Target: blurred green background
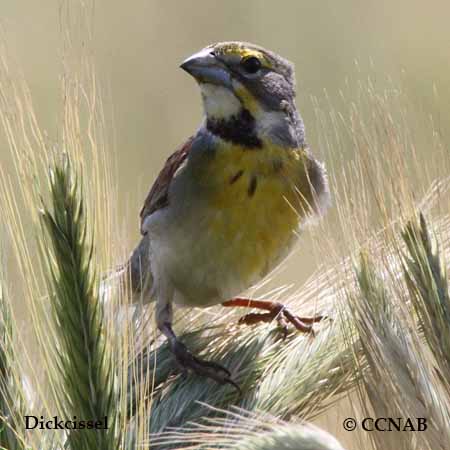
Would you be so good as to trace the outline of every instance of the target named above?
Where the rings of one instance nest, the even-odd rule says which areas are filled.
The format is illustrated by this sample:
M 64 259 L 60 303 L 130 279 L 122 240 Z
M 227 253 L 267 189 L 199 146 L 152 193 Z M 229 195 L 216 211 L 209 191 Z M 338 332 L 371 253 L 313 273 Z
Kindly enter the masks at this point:
M 413 0 L 375 1 L 344 0 L 338 1 L 214 1 L 136 0 L 129 2 L 114 0 L 96 0 L 93 22 L 93 57 L 106 101 L 106 115 L 114 120 L 108 122 L 108 136 L 114 156 L 118 163 L 119 217 L 123 217 L 129 248 L 138 237 L 138 214 L 146 193 L 168 155 L 188 136 L 195 131 L 201 118 L 201 105 L 198 89 L 193 80 L 177 66 L 183 59 L 209 43 L 224 40 L 246 40 L 269 48 L 294 61 L 297 70 L 298 104 L 305 121 L 310 144 L 322 159 L 326 159 L 331 171 L 339 170 L 339 161 L 332 163 L 333 154 L 323 154 L 311 98 L 324 99 L 326 90 L 332 104 L 339 99 L 341 89 L 351 93 L 352 80 L 363 79 L 368 76 L 382 84 L 388 78 L 401 87 L 414 112 L 411 124 L 421 123 L 431 115 L 444 139 L 449 136 L 450 72 L 450 29 L 448 22 L 450 2 L 442 0 L 427 2 Z M 38 117 L 50 140 L 57 138 L 62 46 L 58 0 L 1 0 L 1 19 L 10 53 L 22 69 L 31 89 Z M 307 233 L 302 242 L 302 251 L 295 255 L 275 284 L 294 282 L 299 285 L 317 268 L 319 261 Z M 10 164 L 3 139 L 0 148 L 0 164 Z M 419 149 L 426 155 L 431 148 L 425 145 Z

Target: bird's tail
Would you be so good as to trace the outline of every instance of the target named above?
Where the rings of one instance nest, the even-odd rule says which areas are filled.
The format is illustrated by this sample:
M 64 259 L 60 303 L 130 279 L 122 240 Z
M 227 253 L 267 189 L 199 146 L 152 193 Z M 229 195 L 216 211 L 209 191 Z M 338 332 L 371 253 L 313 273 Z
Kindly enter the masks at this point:
M 153 282 L 150 268 L 149 251 L 149 240 L 147 236 L 144 236 L 131 255 L 128 261 L 117 268 L 103 278 L 101 285 L 102 298 L 106 301 L 119 292 L 124 293 L 131 303 L 149 303 L 153 299 L 151 293 Z

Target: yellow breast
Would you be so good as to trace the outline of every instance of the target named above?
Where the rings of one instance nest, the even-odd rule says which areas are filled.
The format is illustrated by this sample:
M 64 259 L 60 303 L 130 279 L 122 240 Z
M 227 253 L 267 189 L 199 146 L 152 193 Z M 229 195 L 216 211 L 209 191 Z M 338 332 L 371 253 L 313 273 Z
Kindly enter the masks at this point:
M 210 240 L 211 254 L 227 267 L 233 266 L 242 278 L 244 284 L 250 284 L 264 276 L 274 268 L 287 253 L 295 240 L 299 223 L 304 215 L 309 190 L 303 150 L 288 150 L 270 145 L 264 145 L 262 149 L 253 150 L 222 143 L 210 160 L 197 175 L 208 193 L 206 199 L 209 213 L 207 219 L 208 234 L 215 238 Z

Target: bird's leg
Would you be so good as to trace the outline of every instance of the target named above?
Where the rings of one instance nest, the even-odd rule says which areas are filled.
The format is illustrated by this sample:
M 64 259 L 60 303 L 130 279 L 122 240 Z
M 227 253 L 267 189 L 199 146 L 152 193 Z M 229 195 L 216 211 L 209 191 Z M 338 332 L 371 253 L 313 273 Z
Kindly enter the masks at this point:
M 230 371 L 218 363 L 203 360 L 194 356 L 180 340 L 176 336 L 172 328 L 172 307 L 170 303 L 166 303 L 163 305 L 157 304 L 156 311 L 156 319 L 158 328 L 166 337 L 169 343 L 169 347 L 182 371 L 185 375 L 189 369 L 198 375 L 210 378 L 221 384 L 229 383 L 235 387 L 240 392 L 240 387 L 232 380 Z
M 254 324 L 262 321 L 267 322 L 277 319 L 286 334 L 286 321 L 290 322 L 298 330 L 302 332 L 313 332 L 312 324 L 319 322 L 325 317 L 321 315 L 310 317 L 301 317 L 294 314 L 281 303 L 271 301 L 255 300 L 243 298 L 235 298 L 221 304 L 227 307 L 243 307 L 261 309 L 267 311 L 266 313 L 250 313 L 242 317 L 238 322 L 242 324 Z

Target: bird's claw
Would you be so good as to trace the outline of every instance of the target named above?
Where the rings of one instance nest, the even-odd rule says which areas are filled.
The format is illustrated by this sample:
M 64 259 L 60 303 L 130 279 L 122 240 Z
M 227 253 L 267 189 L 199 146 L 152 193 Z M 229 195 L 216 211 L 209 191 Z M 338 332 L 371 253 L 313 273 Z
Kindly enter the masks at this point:
M 193 355 L 181 341 L 176 341 L 172 347 L 172 351 L 178 364 L 181 368 L 184 377 L 186 375 L 188 370 L 190 370 L 196 374 L 202 376 L 213 379 L 220 384 L 230 384 L 236 388 L 241 396 L 242 392 L 239 386 L 231 377 L 231 373 L 228 369 L 216 362 L 203 360 Z
M 285 340 L 287 337 L 289 332 L 287 323 L 285 319 L 282 314 L 279 314 L 276 319 L 277 319 L 279 329 L 281 332 L 283 340 Z
M 272 311 L 265 313 L 250 313 L 242 317 L 239 321 L 240 324 L 245 324 L 249 325 L 261 322 L 269 322 L 276 319 L 282 332 L 284 338 L 286 338 L 288 334 L 288 322 L 294 326 L 299 332 L 309 333 L 313 336 L 316 336 L 313 328 L 313 324 L 321 321 L 326 317 L 320 315 L 309 317 L 301 317 L 294 314 L 280 302 L 272 305 Z

